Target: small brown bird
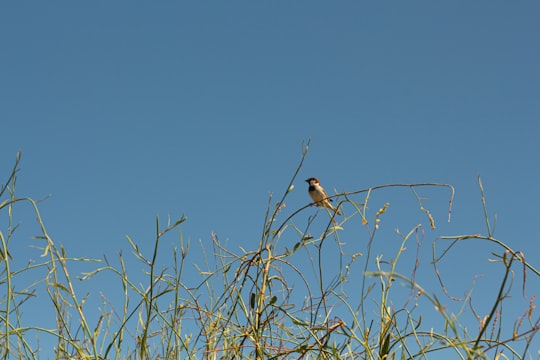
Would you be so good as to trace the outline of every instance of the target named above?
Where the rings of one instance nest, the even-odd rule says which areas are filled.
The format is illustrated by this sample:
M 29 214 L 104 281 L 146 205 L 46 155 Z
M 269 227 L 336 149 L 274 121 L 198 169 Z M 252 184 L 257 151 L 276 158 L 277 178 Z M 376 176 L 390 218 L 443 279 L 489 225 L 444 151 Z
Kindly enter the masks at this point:
M 323 187 L 320 185 L 320 181 L 316 178 L 313 177 L 305 180 L 309 185 L 308 191 L 311 198 L 317 206 L 321 206 L 330 209 L 334 211 L 339 215 L 342 213 L 331 204 L 332 199 L 329 199 L 327 194 Z

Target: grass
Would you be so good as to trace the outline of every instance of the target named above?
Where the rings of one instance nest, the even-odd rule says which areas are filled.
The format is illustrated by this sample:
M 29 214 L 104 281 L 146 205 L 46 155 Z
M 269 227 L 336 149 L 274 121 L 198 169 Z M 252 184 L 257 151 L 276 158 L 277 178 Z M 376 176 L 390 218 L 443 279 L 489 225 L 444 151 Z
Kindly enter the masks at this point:
M 431 271 L 420 267 L 420 252 L 426 229 L 434 228 L 436 219 L 425 206 L 422 189 L 431 188 L 448 192 L 450 218 L 454 193 L 453 186 L 445 184 L 390 184 L 334 195 L 337 205 L 354 211 L 341 218 L 323 208 L 316 212 L 308 204 L 282 219 L 285 203 L 309 149 L 305 146 L 299 166 L 278 201 L 270 198 L 256 249 L 234 251 L 226 247 L 213 232 L 211 248 L 202 248 L 207 260 L 197 266 L 198 277 L 194 280 L 190 263 L 191 243 L 184 241 L 180 229 L 185 217 L 162 224 L 157 218 L 153 250 L 147 255 L 128 237 L 133 256 L 144 270 L 143 282 L 131 273 L 122 254 L 112 261 L 105 255 L 103 260 L 72 257 L 49 236 L 34 199 L 15 196 L 20 154 L 0 191 L 0 210 L 3 226 L 0 230 L 0 351 L 2 358 L 25 359 L 52 358 L 63 359 L 410 359 L 531 359 L 539 353 L 537 335 L 540 328 L 540 319 L 535 313 L 534 297 L 526 298 L 525 287 L 528 282 L 537 283 L 540 273 L 524 256 L 494 237 L 480 179 L 481 200 L 485 213 L 486 234 L 438 237 L 432 244 Z M 441 267 L 457 265 L 448 262 L 456 249 L 473 241 L 480 241 L 493 249 L 491 263 L 498 268 L 497 291 L 487 304 L 475 307 L 472 287 L 461 300 L 451 295 Z M 391 236 L 400 238 L 393 253 L 381 253 L 378 244 L 389 236 L 380 232 L 391 206 L 386 202 L 371 209 L 374 195 L 392 188 L 410 191 L 417 205 L 413 210 L 424 216 L 426 225 L 414 225 L 405 233 L 397 232 Z M 29 205 L 36 218 L 41 255 L 40 260 L 21 266 L 11 258 L 10 247 L 19 233 L 13 219 L 14 208 Z M 87 299 L 97 294 L 80 294 L 78 284 L 101 276 L 120 285 L 115 293 L 101 295 L 98 317 Z M 37 297 L 41 309 L 54 317 L 54 326 L 41 324 L 25 316 L 25 310 L 35 305 Z M 166 267 L 158 260 L 164 238 L 172 233 L 179 236 L 178 246 L 174 248 Z M 441 287 L 428 289 L 422 285 L 427 274 L 436 277 Z M 40 339 L 53 339 L 54 350 L 40 348 Z M 92 269 L 83 273 L 73 273 L 78 263 Z M 21 290 L 18 280 L 23 276 L 33 280 Z M 516 309 L 515 298 L 522 298 L 522 309 Z M 510 318 L 518 310 L 521 315 Z

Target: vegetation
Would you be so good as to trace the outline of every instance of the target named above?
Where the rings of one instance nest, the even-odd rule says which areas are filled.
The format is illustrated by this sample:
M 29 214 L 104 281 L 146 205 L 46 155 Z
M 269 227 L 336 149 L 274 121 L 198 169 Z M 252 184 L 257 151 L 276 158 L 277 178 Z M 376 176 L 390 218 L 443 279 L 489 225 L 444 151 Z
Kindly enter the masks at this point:
M 191 244 L 184 241 L 180 229 L 185 217 L 162 224 L 157 218 L 153 252 L 146 254 L 128 237 L 133 256 L 143 266 L 145 279 L 141 282 L 128 267 L 122 253 L 112 261 L 106 256 L 101 260 L 73 257 L 49 235 L 34 199 L 16 196 L 15 190 L 20 154 L 0 191 L 0 349 L 2 358 L 113 359 L 439 359 L 530 359 L 539 349 L 536 337 L 540 328 L 540 318 L 535 313 L 534 296 L 526 297 L 527 283 L 539 281 L 539 271 L 526 261 L 525 254 L 513 250 L 502 241 L 493 237 L 482 184 L 479 178 L 486 228 L 485 234 L 437 237 L 432 243 L 432 256 L 427 262 L 421 255 L 426 232 L 434 228 L 436 220 L 421 193 L 430 189 L 445 193 L 450 204 L 447 214 L 450 218 L 454 193 L 453 186 L 445 184 L 392 184 L 333 195 L 336 205 L 353 213 L 340 217 L 329 211 L 307 205 L 285 216 L 285 204 L 307 153 L 306 145 L 299 165 L 280 199 L 270 198 L 260 238 L 254 242 L 254 250 L 230 250 L 212 233 L 212 248 L 203 247 L 207 263 L 197 265 L 197 278 L 191 272 Z M 497 288 L 488 302 L 475 303 L 474 286 L 458 299 L 449 288 L 448 272 L 462 267 L 451 257 L 473 242 L 492 251 L 488 272 L 497 274 Z M 413 208 L 424 220 L 427 226 L 415 224 L 406 232 L 395 231 L 389 235 L 381 231 L 393 206 L 387 201 L 374 200 L 374 195 L 396 189 L 412 193 Z M 23 264 L 13 259 L 10 248 L 20 233 L 13 216 L 17 208 L 29 205 L 37 219 L 40 260 Z M 120 285 L 115 293 L 80 293 L 80 285 L 97 277 Z M 176 235 L 180 238 L 166 266 L 158 260 L 164 237 Z M 35 307 L 51 316 L 55 325 L 41 323 L 24 315 Z M 440 286 L 431 289 L 425 287 L 428 277 L 434 277 Z M 96 317 L 96 307 L 90 307 L 90 298 L 102 298 Z M 394 249 L 391 254 L 381 252 L 381 242 L 393 243 L 383 250 Z M 81 273 L 73 269 L 92 268 Z

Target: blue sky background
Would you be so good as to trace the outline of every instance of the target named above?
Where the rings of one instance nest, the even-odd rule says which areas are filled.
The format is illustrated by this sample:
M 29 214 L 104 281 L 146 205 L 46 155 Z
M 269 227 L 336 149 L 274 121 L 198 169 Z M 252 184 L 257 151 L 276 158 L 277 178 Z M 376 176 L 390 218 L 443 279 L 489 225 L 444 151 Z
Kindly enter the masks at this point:
M 114 258 L 120 250 L 129 253 L 127 234 L 148 253 L 152 250 L 156 216 L 189 217 L 181 227 L 184 238 L 193 242 L 193 263 L 200 261 L 198 242 L 209 247 L 213 230 L 232 249 L 256 250 L 269 194 L 282 195 L 301 158 L 302 142 L 311 139 L 308 156 L 287 202 L 286 215 L 309 202 L 304 179 L 316 175 L 329 192 L 351 191 L 389 183 L 442 182 L 456 187 L 452 223 L 445 223 L 449 191 L 424 189 L 420 193 L 431 196 L 427 205 L 437 219 L 437 231 L 426 230 L 422 245 L 428 272 L 432 242 L 439 235 L 486 233 L 476 176 L 482 175 L 490 213 L 497 213 L 496 237 L 523 253 L 538 268 L 538 209 L 540 85 L 540 3 L 532 1 L 384 2 L 351 1 L 269 2 L 45 2 L 4 2 L 0 6 L 0 183 L 4 183 L 19 148 L 23 153 L 16 191 L 19 196 L 48 199 L 39 205 L 50 235 L 73 256 Z M 481 304 L 492 283 L 491 247 L 472 241 L 460 247 L 449 266 L 448 283 L 459 297 L 467 291 L 476 275 L 483 274 L 476 300 Z M 374 199 L 371 216 L 385 201 L 391 203 L 385 236 L 376 251 L 390 258 L 399 239 L 393 232 L 397 228 L 406 233 L 424 219 L 408 189 L 379 191 Z M 35 229 L 30 211 L 23 207 L 15 218 L 21 223 L 19 239 L 10 245 L 20 267 L 40 253 L 33 248 Z M 114 291 L 116 284 L 103 280 L 93 291 Z M 358 233 L 343 231 L 357 241 L 365 241 L 366 232 L 359 227 Z M 177 233 L 166 238 L 165 252 L 178 242 Z M 300 224 L 317 209 L 307 209 L 296 221 Z M 528 296 L 532 295 L 539 279 L 530 278 Z M 433 278 L 426 286 L 440 292 Z M 132 262 L 134 274 L 140 272 L 140 263 Z M 519 299 L 519 314 L 527 300 Z

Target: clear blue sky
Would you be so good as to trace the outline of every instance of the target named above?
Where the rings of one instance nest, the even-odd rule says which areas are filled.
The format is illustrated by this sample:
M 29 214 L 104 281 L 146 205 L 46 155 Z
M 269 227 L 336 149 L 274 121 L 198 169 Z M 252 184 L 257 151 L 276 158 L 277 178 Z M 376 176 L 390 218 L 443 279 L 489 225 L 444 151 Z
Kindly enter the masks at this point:
M 19 196 L 49 197 L 40 207 L 50 235 L 73 256 L 114 257 L 122 249 L 129 253 L 125 235 L 130 235 L 146 252 L 151 250 L 156 214 L 162 218 L 186 215 L 189 219 L 181 228 L 185 239 L 209 245 L 212 230 L 232 249 L 256 249 L 269 194 L 281 195 L 300 160 L 302 141 L 312 140 L 308 156 L 286 205 L 289 213 L 309 202 L 304 179 L 316 175 L 330 192 L 356 190 L 387 183 L 438 182 L 453 184 L 457 188 L 452 222 L 446 225 L 447 191 L 431 191 L 428 205 L 438 220 L 438 231 L 426 231 L 424 247 L 428 255 L 435 236 L 485 232 L 476 175 L 482 175 L 491 214 L 498 214 L 495 236 L 526 255 L 537 267 L 538 241 L 540 94 L 540 4 L 536 2 L 469 1 L 323 2 L 133 2 L 11 1 L 0 4 L 0 182 L 4 182 L 18 149 L 23 149 L 22 165 L 16 189 Z M 422 218 L 408 190 L 380 192 L 372 210 L 384 203 L 405 203 L 412 214 L 410 221 L 389 222 L 388 242 L 397 226 L 405 233 Z M 475 275 L 489 273 L 488 252 L 476 253 L 476 245 L 464 245 L 460 263 L 481 262 L 483 267 L 456 278 L 456 297 L 467 291 Z M 24 262 L 39 253 L 32 249 L 31 228 L 12 245 L 15 259 Z M 18 221 L 31 227 L 33 219 L 22 212 Z M 172 245 L 179 238 L 173 235 L 166 240 Z M 309 208 L 304 217 L 317 211 Z

